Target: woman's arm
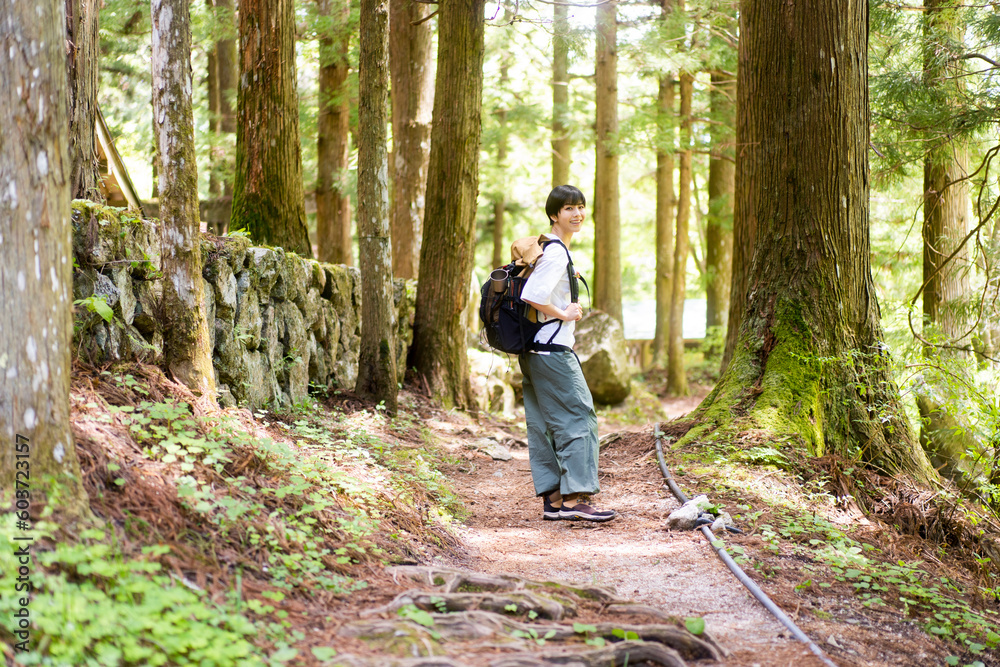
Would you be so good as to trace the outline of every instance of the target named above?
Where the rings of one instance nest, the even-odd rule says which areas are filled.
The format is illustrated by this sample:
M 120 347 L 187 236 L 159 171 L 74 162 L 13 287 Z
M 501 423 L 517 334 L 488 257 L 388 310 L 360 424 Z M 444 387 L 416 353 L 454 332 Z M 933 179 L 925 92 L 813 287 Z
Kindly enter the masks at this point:
M 538 304 L 524 298 L 524 301 L 546 316 L 564 321 L 573 321 L 580 320 L 582 316 L 582 307 L 577 303 L 570 303 L 565 310 L 559 308 L 551 304 Z

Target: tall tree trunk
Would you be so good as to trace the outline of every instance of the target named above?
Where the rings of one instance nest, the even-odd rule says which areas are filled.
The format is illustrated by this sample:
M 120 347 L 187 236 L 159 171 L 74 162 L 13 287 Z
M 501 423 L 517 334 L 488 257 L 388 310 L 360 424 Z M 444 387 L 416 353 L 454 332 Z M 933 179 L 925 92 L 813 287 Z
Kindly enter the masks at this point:
M 552 100 L 553 104 L 552 119 L 552 188 L 570 183 L 570 171 L 572 147 L 569 126 L 570 111 L 569 106 L 569 38 L 568 6 L 564 4 L 554 4 L 553 9 L 552 42 L 553 56 Z
M 167 319 L 164 340 L 164 354 L 167 366 L 176 378 L 197 393 L 214 398 L 215 384 L 202 274 L 199 210 L 192 102 L 191 39 L 188 0 L 151 0 L 152 80 L 155 135 L 161 169 L 159 184 L 161 261 L 164 312 Z
M 673 396 L 684 396 L 689 393 L 684 364 L 683 318 L 686 292 L 686 273 L 689 249 L 689 230 L 691 214 L 692 154 L 692 105 L 694 74 L 681 71 L 679 88 L 680 96 L 681 139 L 678 182 L 678 197 L 671 297 L 667 371 L 667 393 Z
M 670 305 L 673 287 L 673 230 L 676 202 L 674 187 L 674 87 L 673 72 L 664 72 L 659 81 L 657 116 L 656 221 L 656 274 L 655 278 L 656 300 L 656 322 L 653 345 L 653 365 L 658 368 L 666 368 L 670 317 Z M 668 21 L 674 7 L 674 0 L 661 0 L 661 21 Z
M 928 140 L 929 148 L 924 161 L 923 246 L 923 307 L 925 332 L 931 334 L 932 330 L 943 336 L 950 345 L 967 344 L 968 322 L 962 311 L 961 302 L 969 293 L 969 267 L 968 254 L 963 248 L 951 261 L 945 262 L 968 233 L 970 208 L 967 182 L 963 180 L 967 175 L 968 150 L 963 141 L 935 132 Z M 964 91 L 961 62 L 954 59 L 949 43 L 962 40 L 964 24 L 959 13 L 963 9 L 953 0 L 925 0 L 924 47 L 924 82 L 927 87 L 940 90 L 957 105 Z
M 209 194 L 213 197 L 232 197 L 232 160 L 226 148 L 226 135 L 236 132 L 236 122 L 234 105 L 238 75 L 238 66 L 235 37 L 236 31 L 233 0 L 209 0 L 214 16 L 217 33 L 215 42 L 208 56 L 208 92 L 210 112 L 209 128 L 214 143 L 209 180 Z M 225 233 L 226 223 L 216 227 L 216 233 Z
M 235 181 L 230 229 L 245 228 L 255 242 L 284 248 L 306 257 L 313 257 L 306 226 L 295 70 L 295 31 L 293 0 L 241 0 L 239 16 L 240 65 L 237 111 L 238 119 Z
M 953 258 L 948 259 L 967 235 L 970 221 L 970 202 L 966 178 L 968 151 L 963 140 L 954 138 L 943 130 L 929 132 L 927 152 L 924 159 L 923 242 L 923 336 L 928 342 L 948 346 L 942 350 L 927 345 L 926 355 L 931 359 L 966 356 L 952 348 L 969 344 L 969 322 L 962 303 L 970 291 L 968 252 L 963 248 Z M 954 45 L 961 45 L 965 26 L 961 16 L 962 7 L 953 0 L 925 0 L 923 35 L 924 45 L 924 82 L 926 87 L 936 91 L 952 105 L 958 106 L 965 95 L 962 61 L 955 58 Z M 961 416 L 949 404 L 947 390 L 925 385 L 917 394 L 917 405 L 921 418 L 920 441 L 935 467 L 957 482 L 962 476 L 975 474 L 965 452 L 979 447 Z
M 100 176 L 96 146 L 95 128 L 97 117 L 97 94 L 99 74 L 98 62 L 99 48 L 98 28 L 99 4 L 98 0 L 65 0 L 66 34 L 65 41 L 69 88 L 68 102 L 69 128 L 70 190 L 72 197 L 100 201 L 104 200 L 99 184 Z
M 397 409 L 396 345 L 389 215 L 389 197 L 387 135 L 387 116 L 389 73 L 388 52 L 389 0 L 361 0 L 360 17 L 359 107 L 358 221 L 359 227 L 359 257 L 362 285 L 362 330 L 356 393 L 383 403 L 388 413 L 394 415 Z
M 320 261 L 349 265 L 353 264 L 351 216 L 351 206 L 348 175 L 350 148 L 350 96 L 348 82 L 349 68 L 350 0 L 319 0 L 320 12 L 329 19 L 328 32 L 320 40 L 319 102 L 317 149 L 316 214 L 318 256 Z
M 392 213 L 393 271 L 395 276 L 410 279 L 418 278 L 429 158 L 434 85 L 433 23 L 425 19 L 433 10 L 425 5 L 407 0 L 390 0 L 390 50 L 393 151 L 391 159 L 393 168 Z
M 449 37 L 439 41 L 425 225 L 420 264 L 425 270 L 423 279 L 418 282 L 411 364 L 434 396 L 449 406 L 473 408 L 467 351 L 467 333 L 461 319 L 468 295 L 474 256 L 482 98 L 484 46 L 484 0 L 451 0 L 439 6 L 439 31 Z
M 64 5 L 57 0 L 0 3 L 0 40 L 14 57 L 0 57 L 0 124 L 4 129 L 0 144 L 0 262 L 0 282 L 4 317 L 0 319 L 0 425 L 0 502 L 5 509 L 14 505 L 15 499 L 30 500 L 32 506 L 17 517 L 26 531 L 40 515 L 40 505 L 58 502 L 58 509 L 68 517 L 83 517 L 89 513 L 69 421 L 70 358 L 72 329 L 72 251 L 69 202 L 71 165 L 67 150 L 69 131 Z
M 710 127 L 712 146 L 709 164 L 708 191 L 709 202 L 706 229 L 706 330 L 715 328 L 725 329 L 727 325 L 732 277 L 733 231 L 733 204 L 735 179 L 734 132 L 736 109 L 736 82 L 732 74 L 716 71 L 711 74 L 712 88 L 710 94 L 713 121 Z
M 499 179 L 498 192 L 493 203 L 493 247 L 491 268 L 501 266 L 510 261 L 504 257 L 509 257 L 504 241 L 504 221 L 506 206 L 506 177 L 507 139 L 507 128 L 506 124 L 507 112 L 506 108 L 501 108 L 497 113 L 500 134 L 497 147 L 497 163 Z M 505 49 L 501 69 L 499 85 L 501 90 L 505 90 L 509 81 L 507 57 L 509 57 L 509 51 Z
M 738 342 L 724 376 L 696 412 L 697 418 L 729 430 L 765 428 L 774 436 L 789 435 L 815 455 L 834 452 L 860 460 L 884 472 L 907 472 L 925 481 L 936 476 L 910 431 L 884 349 L 879 311 L 871 275 L 868 217 L 869 171 L 868 167 L 869 119 L 867 77 L 868 3 L 810 0 L 776 7 L 767 0 L 745 0 L 741 5 L 739 88 L 742 103 L 738 108 L 741 149 L 739 184 L 748 190 L 739 197 L 749 208 L 741 214 L 757 221 L 759 243 L 755 243 Z
M 754 118 L 740 110 L 755 104 L 756 91 L 748 90 L 742 82 L 747 80 L 743 71 L 748 64 L 747 59 L 753 54 L 740 46 L 738 50 L 738 68 L 736 98 L 736 117 L 734 194 L 733 207 L 733 250 L 731 267 L 732 271 L 725 348 L 720 368 L 720 376 L 724 374 L 735 352 L 741 326 L 750 276 L 750 266 L 757 238 L 757 213 L 751 198 L 753 183 L 747 180 L 754 171 L 742 166 L 743 161 L 752 157 L 748 152 L 747 138 L 752 132 L 748 125 Z M 743 23 L 741 10 L 740 26 L 741 36 Z
M 617 32 L 617 3 L 608 3 L 598 6 L 596 13 L 597 28 L 596 43 L 596 127 L 597 131 L 594 209 L 595 246 L 594 255 L 594 306 L 622 324 L 618 153 Z

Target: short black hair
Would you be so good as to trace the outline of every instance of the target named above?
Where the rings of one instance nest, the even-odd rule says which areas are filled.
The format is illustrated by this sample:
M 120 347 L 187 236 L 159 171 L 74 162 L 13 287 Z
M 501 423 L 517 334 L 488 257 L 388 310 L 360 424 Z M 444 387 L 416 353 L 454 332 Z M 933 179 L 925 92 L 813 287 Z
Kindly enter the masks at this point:
M 579 204 L 586 205 L 586 199 L 582 192 L 577 187 L 570 185 L 561 185 L 554 188 L 548 196 L 545 207 L 546 214 L 550 221 L 550 225 L 554 223 L 551 216 L 556 216 L 563 206 L 570 204 Z

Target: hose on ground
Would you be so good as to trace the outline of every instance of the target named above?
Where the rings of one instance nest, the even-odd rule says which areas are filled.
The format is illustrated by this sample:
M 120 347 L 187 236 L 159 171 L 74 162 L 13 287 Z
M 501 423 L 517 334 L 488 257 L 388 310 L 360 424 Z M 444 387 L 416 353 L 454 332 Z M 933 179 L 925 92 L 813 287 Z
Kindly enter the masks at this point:
M 796 639 L 803 643 L 826 665 L 830 667 L 837 667 L 816 643 L 811 640 L 757 585 L 740 567 L 725 550 L 708 527 L 703 525 L 700 529 L 718 556 L 734 575 L 761 604 L 780 622 L 787 628 Z M 688 498 L 678 486 L 671 475 L 666 465 L 661 442 L 662 433 L 657 428 L 654 432 L 657 457 L 660 469 L 666 484 L 669 489 L 680 503 L 686 503 Z

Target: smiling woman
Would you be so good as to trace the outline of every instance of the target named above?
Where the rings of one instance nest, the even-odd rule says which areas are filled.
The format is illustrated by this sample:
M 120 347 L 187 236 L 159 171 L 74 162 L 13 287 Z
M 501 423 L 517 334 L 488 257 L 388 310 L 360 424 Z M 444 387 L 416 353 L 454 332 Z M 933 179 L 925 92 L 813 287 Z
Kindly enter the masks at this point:
M 571 264 L 568 245 L 585 220 L 586 200 L 582 192 L 573 185 L 557 186 L 549 195 L 545 206 L 552 231 L 539 240 L 545 249 L 524 287 L 520 297 L 538 311 L 538 321 L 558 321 L 554 334 L 549 326 L 536 333 L 535 343 L 544 345 L 544 349 L 532 349 L 520 355 L 531 469 L 536 495 L 543 496 L 543 520 L 606 521 L 615 518 L 617 512 L 598 510 L 580 501 L 580 494 L 593 494 L 599 492 L 597 420 L 592 397 L 573 349 L 575 324 L 583 315 L 577 300 L 576 275 L 567 270 Z

